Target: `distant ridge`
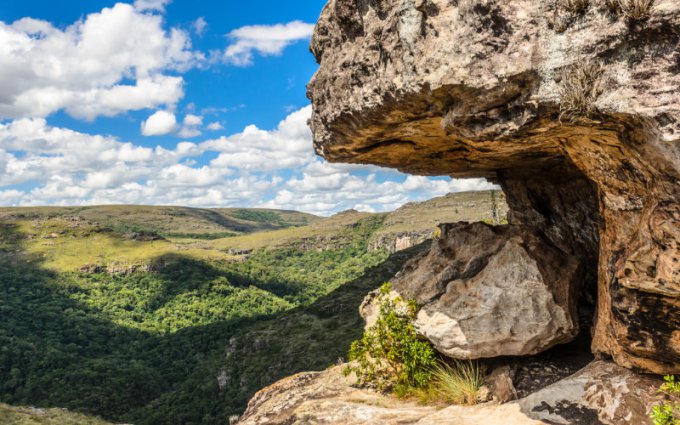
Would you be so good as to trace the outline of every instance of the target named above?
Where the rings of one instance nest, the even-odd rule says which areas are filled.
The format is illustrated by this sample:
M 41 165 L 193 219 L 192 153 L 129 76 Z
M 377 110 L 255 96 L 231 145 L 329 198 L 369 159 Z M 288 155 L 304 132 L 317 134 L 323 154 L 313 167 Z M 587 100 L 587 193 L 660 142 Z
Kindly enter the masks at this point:
M 99 226 L 109 228 L 119 233 L 140 232 L 154 233 L 164 237 L 182 237 L 204 239 L 211 239 L 285 228 L 309 225 L 323 218 L 314 215 L 295 211 L 252 208 L 199 208 L 167 206 L 119 205 L 107 205 L 105 206 L 68 207 L 14 207 L 0 208 L 0 220 L 70 218 L 77 218 Z

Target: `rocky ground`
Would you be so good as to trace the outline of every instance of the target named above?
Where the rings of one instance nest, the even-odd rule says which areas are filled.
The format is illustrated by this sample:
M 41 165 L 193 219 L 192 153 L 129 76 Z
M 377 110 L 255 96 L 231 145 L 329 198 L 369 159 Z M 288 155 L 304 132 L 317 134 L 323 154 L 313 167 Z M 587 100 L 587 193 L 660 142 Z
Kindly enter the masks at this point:
M 587 425 L 612 424 L 647 424 L 647 408 L 662 397 L 654 392 L 658 381 L 653 378 L 635 373 L 607 361 L 594 361 L 572 375 L 518 400 L 502 404 L 496 401 L 470 406 L 421 405 L 414 401 L 398 399 L 371 391 L 355 388 L 353 376 L 345 377 L 342 372 L 343 366 L 337 366 L 323 372 L 302 373 L 285 379 L 261 391 L 252 398 L 247 410 L 236 424 L 242 425 L 277 424 L 341 424 L 354 425 L 367 424 L 386 425 L 407 424 L 430 425 L 515 425 L 564 424 Z

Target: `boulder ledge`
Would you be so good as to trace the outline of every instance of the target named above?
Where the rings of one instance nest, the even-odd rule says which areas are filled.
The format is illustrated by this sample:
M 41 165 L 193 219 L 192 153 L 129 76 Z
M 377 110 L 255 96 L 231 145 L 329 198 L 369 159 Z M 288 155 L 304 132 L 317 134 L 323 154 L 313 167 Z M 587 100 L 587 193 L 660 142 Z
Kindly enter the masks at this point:
M 332 162 L 368 163 L 391 167 L 413 174 L 484 177 L 501 185 L 508 199 L 510 227 L 519 226 L 570 260 L 581 275 L 577 286 L 557 290 L 579 294 L 578 304 L 592 298 L 595 309 L 592 351 L 612 358 L 619 365 L 660 373 L 680 373 L 680 103 L 680 3 L 676 0 L 656 0 L 648 19 L 634 21 L 594 0 L 585 12 L 574 17 L 560 7 L 561 1 L 507 0 L 330 0 L 321 14 L 311 46 L 320 67 L 307 89 L 313 104 L 312 127 L 316 152 Z M 547 280 L 545 256 L 533 256 L 548 288 L 555 283 Z
M 258 392 L 251 400 L 246 411 L 237 423 L 241 425 L 318 425 L 334 424 L 357 425 L 369 424 L 382 425 L 412 424 L 425 425 L 540 425 L 544 424 L 635 425 L 647 423 L 647 410 L 664 396 L 654 392 L 657 383 L 654 379 L 637 374 L 607 361 L 596 361 L 571 376 L 519 400 L 503 404 L 489 403 L 473 406 L 425 406 L 353 387 L 354 378 L 342 376 L 342 366 L 337 366 L 326 371 L 299 374 L 280 381 Z

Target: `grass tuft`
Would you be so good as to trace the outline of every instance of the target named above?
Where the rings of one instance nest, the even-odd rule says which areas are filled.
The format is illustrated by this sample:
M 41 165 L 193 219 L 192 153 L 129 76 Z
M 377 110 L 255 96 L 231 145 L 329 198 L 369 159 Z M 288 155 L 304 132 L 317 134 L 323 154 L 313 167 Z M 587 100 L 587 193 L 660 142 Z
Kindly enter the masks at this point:
M 404 391 L 403 394 L 397 393 L 396 396 L 407 397 L 415 397 L 420 403 L 428 405 L 442 403 L 442 404 L 473 405 L 479 403 L 479 396 L 484 380 L 484 374 L 479 364 L 471 361 L 464 361 L 454 360 L 454 364 L 441 363 L 434 368 L 432 375 L 432 379 L 427 387 L 419 388 L 411 388 L 410 391 Z
M 483 384 L 484 375 L 479 365 L 471 361 L 455 361 L 453 365 L 441 364 L 435 368 L 432 388 L 437 396 L 442 400 L 456 404 L 473 405 L 477 403 L 479 391 Z
M 655 0 L 603 0 L 603 3 L 606 9 L 611 13 L 616 15 L 621 14 L 630 21 L 642 21 L 647 19 L 651 16 L 654 6 Z
M 648 19 L 651 15 L 654 4 L 654 0 L 626 0 L 621 3 L 621 9 L 624 15 L 628 20 L 635 21 L 642 21 Z
M 560 120 L 565 117 L 571 120 L 581 117 L 592 117 L 597 113 L 597 109 L 595 105 L 596 101 L 603 92 L 603 69 L 600 64 L 592 61 L 580 62 L 563 70 L 560 92 Z
M 604 0 L 604 5 L 605 7 L 610 13 L 615 14 L 622 10 L 622 0 Z
M 560 0 L 560 6 L 566 11 L 573 15 L 578 15 L 583 14 L 587 10 L 590 5 L 590 0 Z

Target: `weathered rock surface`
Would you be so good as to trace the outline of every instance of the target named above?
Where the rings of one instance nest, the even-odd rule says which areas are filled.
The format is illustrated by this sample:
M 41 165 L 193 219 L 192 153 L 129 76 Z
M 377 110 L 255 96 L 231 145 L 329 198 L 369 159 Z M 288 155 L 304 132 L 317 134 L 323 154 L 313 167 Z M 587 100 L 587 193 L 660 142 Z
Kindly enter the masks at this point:
M 278 382 L 256 394 L 238 424 L 244 425 L 275 424 L 342 424 L 348 425 L 371 424 L 380 425 L 407 424 L 430 425 L 535 425 L 548 423 L 593 425 L 604 424 L 621 425 L 630 424 L 639 425 L 647 423 L 646 414 L 651 405 L 659 400 L 659 395 L 654 392 L 657 381 L 622 368 L 610 362 L 597 361 L 591 364 L 576 374 L 518 401 L 502 404 L 487 403 L 475 406 L 424 406 L 352 387 L 353 379 L 342 376 L 342 366 L 332 368 L 324 372 L 315 372 L 296 375 Z
M 514 371 L 508 366 L 504 366 L 495 369 L 485 378 L 485 382 L 494 401 L 497 401 L 503 403 L 514 400 L 518 398 L 518 394 L 513 382 Z
M 542 236 L 523 226 L 492 226 L 482 223 L 441 224 L 441 236 L 433 242 L 431 250 L 408 262 L 403 269 L 392 281 L 392 290 L 404 299 L 414 299 L 421 307 L 415 321 L 418 332 L 429 340 L 438 351 L 448 356 L 463 359 L 472 359 L 514 355 L 532 355 L 545 350 L 556 344 L 569 341 L 578 333 L 577 298 L 583 274 L 578 263 L 553 246 Z M 378 307 L 369 305 L 375 298 L 370 296 L 361 309 L 365 316 L 374 315 Z M 373 320 L 369 316 L 366 323 L 371 324 Z
M 567 18 L 557 2 L 525 0 L 330 0 L 320 16 L 311 47 L 321 67 L 307 88 L 315 110 L 311 121 L 316 151 L 330 161 L 377 164 L 416 174 L 490 178 L 503 186 L 510 208 L 509 223 L 533 229 L 585 269 L 581 297 L 592 296 L 597 307 L 592 350 L 612 357 L 618 364 L 661 373 L 680 372 L 680 109 L 680 3 L 675 0 L 657 0 L 648 20 L 633 22 L 612 14 L 594 0 L 584 15 Z M 591 117 L 560 116 L 567 90 L 566 79 L 586 63 L 602 71 L 582 88 L 596 92 Z
M 658 378 L 638 374 L 609 362 L 596 361 L 575 374 L 518 401 L 521 411 L 531 417 L 543 421 L 543 423 L 596 425 L 603 424 L 643 424 L 650 423 L 648 413 L 653 405 L 661 401 L 664 397 L 656 391 L 660 383 Z

